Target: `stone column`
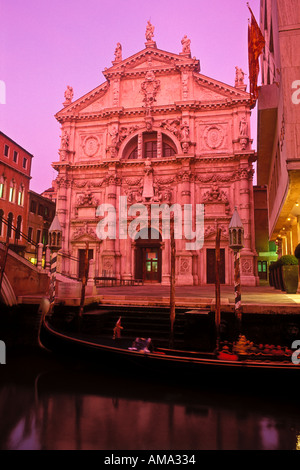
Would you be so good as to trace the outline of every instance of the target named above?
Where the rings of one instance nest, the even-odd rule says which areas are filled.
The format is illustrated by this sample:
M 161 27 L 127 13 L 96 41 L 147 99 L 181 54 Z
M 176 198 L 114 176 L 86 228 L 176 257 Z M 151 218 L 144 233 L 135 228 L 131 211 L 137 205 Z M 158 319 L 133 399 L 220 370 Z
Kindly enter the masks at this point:
M 185 238 L 185 234 L 192 230 L 192 221 L 193 217 L 188 217 L 184 221 L 184 213 L 183 209 L 185 204 L 191 204 L 190 172 L 190 168 L 186 166 L 183 170 L 180 186 L 180 198 L 177 202 L 181 203 L 182 210 L 183 226 L 183 235 L 182 240 L 177 240 L 178 252 L 176 249 L 176 261 L 177 265 L 176 269 L 176 273 L 178 273 L 177 281 L 179 285 L 193 285 L 193 271 L 192 267 L 193 265 L 192 252 L 186 249 L 186 243 L 189 243 L 191 240 Z M 196 209 L 193 206 L 192 210 Z
M 171 246 L 170 239 L 166 239 L 162 245 L 162 285 L 170 285 L 170 266 L 171 260 L 170 256 Z
M 42 243 L 38 243 L 37 256 L 37 267 L 38 269 L 42 269 L 42 263 L 43 249 L 43 245 Z
M 50 270 L 50 257 L 51 253 L 49 245 L 46 246 L 45 263 L 45 268 L 48 273 Z

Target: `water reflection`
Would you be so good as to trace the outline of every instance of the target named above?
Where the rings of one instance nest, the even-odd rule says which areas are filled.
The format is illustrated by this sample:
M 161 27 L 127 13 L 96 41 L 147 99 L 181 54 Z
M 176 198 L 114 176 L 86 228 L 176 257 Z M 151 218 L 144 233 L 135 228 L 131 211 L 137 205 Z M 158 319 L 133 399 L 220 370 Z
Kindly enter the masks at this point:
M 33 370 L 31 375 L 28 368 L 14 372 L 11 367 L 9 377 L 5 377 L 0 386 L 0 410 L 1 414 L 0 435 L 0 449 L 16 450 L 27 449 L 71 450 L 75 449 L 136 450 L 217 450 L 227 449 L 238 450 L 246 449 L 255 450 L 282 450 L 299 449 L 300 419 L 299 410 L 296 404 L 289 404 L 260 397 L 255 398 L 227 395 L 213 391 L 195 390 L 191 387 L 169 386 L 116 377 L 108 374 L 96 375 L 82 369 L 73 369 L 64 365 L 57 368 L 57 364 L 47 364 L 44 370 Z

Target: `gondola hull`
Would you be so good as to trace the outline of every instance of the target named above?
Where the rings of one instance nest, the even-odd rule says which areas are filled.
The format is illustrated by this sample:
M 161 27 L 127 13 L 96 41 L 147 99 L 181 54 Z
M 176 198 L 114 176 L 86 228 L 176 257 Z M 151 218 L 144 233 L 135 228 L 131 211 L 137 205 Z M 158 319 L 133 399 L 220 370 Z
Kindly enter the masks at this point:
M 238 381 L 246 379 L 248 383 L 253 379 L 256 383 L 264 381 L 274 380 L 279 383 L 281 379 L 281 374 L 289 375 L 293 379 L 299 376 L 300 366 L 292 362 L 291 358 L 276 361 L 266 360 L 249 360 L 242 358 L 235 360 L 218 359 L 215 354 L 165 349 L 159 348 L 150 352 L 131 350 L 132 340 L 124 338 L 114 339 L 104 338 L 91 339 L 83 335 L 67 334 L 56 330 L 47 320 L 43 320 L 40 330 L 40 344 L 47 349 L 57 354 L 87 361 L 87 364 L 96 364 L 102 367 L 115 368 L 117 373 L 132 371 L 136 374 L 152 374 L 156 376 L 171 377 L 183 377 L 188 376 L 194 380 L 209 381 L 216 380 L 219 384 L 222 379 Z

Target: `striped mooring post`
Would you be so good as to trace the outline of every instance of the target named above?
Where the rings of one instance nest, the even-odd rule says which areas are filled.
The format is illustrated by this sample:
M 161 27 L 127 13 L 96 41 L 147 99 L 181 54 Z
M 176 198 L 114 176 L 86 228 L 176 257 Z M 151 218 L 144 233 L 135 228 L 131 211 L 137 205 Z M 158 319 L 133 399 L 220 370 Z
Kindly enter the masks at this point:
M 55 302 L 56 286 L 56 279 L 57 259 L 57 253 L 53 252 L 51 257 L 50 266 L 50 282 L 49 293 L 50 307 L 50 311 L 51 311 L 53 307 Z
M 240 251 L 235 249 L 234 254 L 234 279 L 235 301 L 235 314 L 238 321 L 239 330 L 240 332 L 241 324 L 242 311 L 241 300 L 241 295 L 240 274 Z

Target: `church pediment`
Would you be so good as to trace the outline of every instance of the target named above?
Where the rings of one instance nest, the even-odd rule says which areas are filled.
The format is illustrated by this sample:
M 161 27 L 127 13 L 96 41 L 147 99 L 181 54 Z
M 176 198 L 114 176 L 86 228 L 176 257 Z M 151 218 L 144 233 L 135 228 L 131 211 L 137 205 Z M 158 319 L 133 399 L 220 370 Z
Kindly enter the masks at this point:
M 93 90 L 73 102 L 66 104 L 64 108 L 58 112 L 55 116 L 58 121 L 60 121 L 66 118 L 76 115 L 84 110 L 86 112 L 98 112 L 102 109 L 108 106 L 108 97 L 109 83 L 105 82 Z
M 194 97 L 201 102 L 205 101 L 218 102 L 226 100 L 248 100 L 250 96 L 247 92 L 243 90 L 208 77 L 201 74 L 194 74 Z
M 109 80 L 116 76 L 127 76 L 125 75 L 134 76 L 143 75 L 149 68 L 155 72 L 158 71 L 162 72 L 166 70 L 170 71 L 171 69 L 178 70 L 182 67 L 199 73 L 200 67 L 199 60 L 189 57 L 186 55 L 176 54 L 168 52 L 155 48 L 145 48 L 145 49 L 126 59 L 114 62 L 112 67 L 105 69 L 103 73 L 106 79 Z

